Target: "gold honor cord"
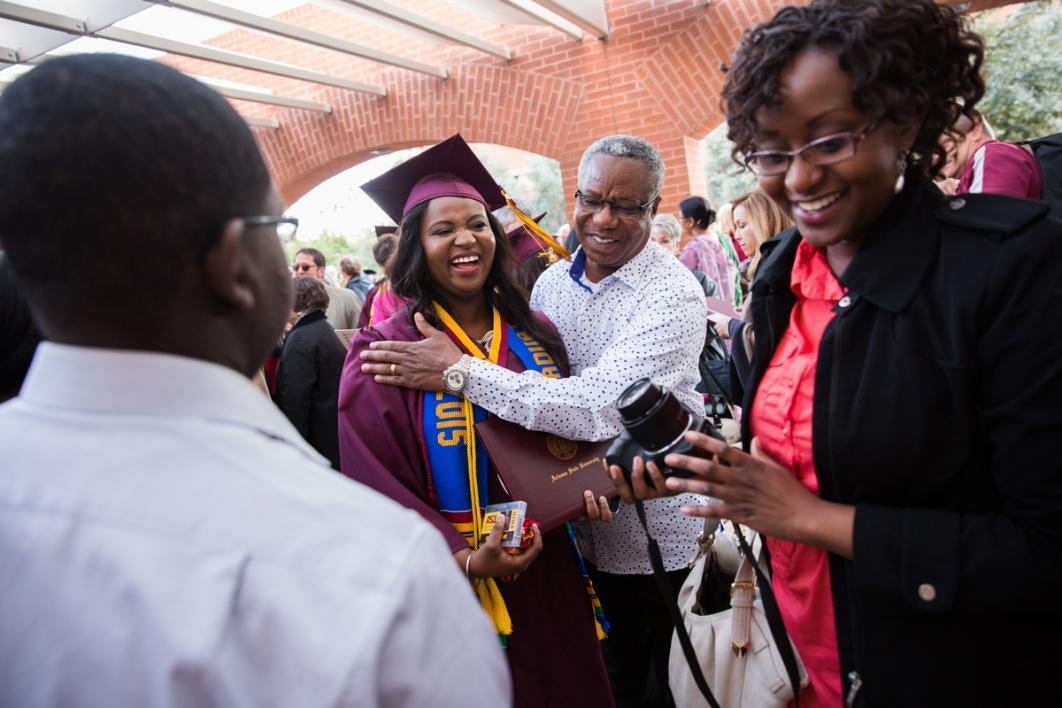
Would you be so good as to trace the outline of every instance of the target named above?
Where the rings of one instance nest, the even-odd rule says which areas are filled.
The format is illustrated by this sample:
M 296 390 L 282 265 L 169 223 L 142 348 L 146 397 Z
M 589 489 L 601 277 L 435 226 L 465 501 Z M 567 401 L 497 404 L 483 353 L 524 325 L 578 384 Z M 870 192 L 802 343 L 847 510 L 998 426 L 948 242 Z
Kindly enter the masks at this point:
M 500 191 L 510 209 L 528 230 L 542 248 L 542 250 L 552 249 L 558 256 L 570 260 L 570 253 L 563 245 L 558 242 L 546 231 L 528 215 L 520 209 L 504 190 L 499 187 Z
M 473 406 L 462 394 L 462 408 L 466 431 L 466 460 L 468 472 L 472 521 L 472 548 L 478 550 L 482 526 L 482 511 L 478 489 L 476 443 Z M 433 301 L 433 306 L 446 328 L 454 334 L 469 355 L 498 365 L 504 336 L 500 312 L 497 308 L 493 308 L 492 321 L 493 335 L 489 353 L 486 357 L 480 348 L 465 332 L 440 303 Z M 505 638 L 512 633 L 512 623 L 499 589 L 493 578 L 475 579 L 474 585 L 478 597 L 505 645 Z

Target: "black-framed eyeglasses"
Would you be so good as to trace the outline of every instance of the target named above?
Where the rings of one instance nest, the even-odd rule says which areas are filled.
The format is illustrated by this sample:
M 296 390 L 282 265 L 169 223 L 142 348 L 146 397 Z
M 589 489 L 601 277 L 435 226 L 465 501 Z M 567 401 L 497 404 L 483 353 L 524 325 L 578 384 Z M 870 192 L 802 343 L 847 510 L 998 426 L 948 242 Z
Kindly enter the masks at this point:
M 790 151 L 768 150 L 749 153 L 745 159 L 746 166 L 759 176 L 774 176 L 786 173 L 791 165 L 794 157 L 799 156 L 811 165 L 821 167 L 832 165 L 854 157 L 860 142 L 878 125 L 875 121 L 858 132 L 848 131 L 824 136 L 808 143 L 799 149 Z
M 293 217 L 273 216 L 250 216 L 239 219 L 247 226 L 274 226 L 276 235 L 284 244 L 294 239 L 298 229 L 299 220 Z
M 637 218 L 656 202 L 658 195 L 653 195 L 648 201 L 643 204 L 628 202 L 619 202 L 586 196 L 580 191 L 576 191 L 574 195 L 577 207 L 584 211 L 595 213 L 602 210 L 607 204 L 614 215 L 623 218 Z

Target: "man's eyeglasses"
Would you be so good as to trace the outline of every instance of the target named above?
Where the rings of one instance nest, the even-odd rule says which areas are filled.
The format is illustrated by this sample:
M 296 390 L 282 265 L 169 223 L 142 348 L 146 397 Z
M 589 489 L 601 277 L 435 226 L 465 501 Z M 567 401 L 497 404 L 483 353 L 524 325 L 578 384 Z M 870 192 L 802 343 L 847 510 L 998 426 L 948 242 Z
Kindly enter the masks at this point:
M 274 226 L 277 237 L 284 243 L 290 242 L 295 237 L 299 224 L 299 220 L 293 217 L 261 216 L 252 216 L 250 217 L 242 217 L 241 220 L 246 226 Z
M 832 165 L 853 157 L 860 142 L 876 127 L 878 123 L 872 123 L 859 132 L 843 132 L 822 137 L 808 143 L 797 150 L 787 151 L 768 150 L 752 152 L 745 157 L 745 164 L 758 176 L 774 176 L 786 173 L 791 165 L 794 157 L 799 156 L 811 165 L 821 167 Z
M 580 191 L 576 191 L 574 195 L 578 209 L 589 212 L 595 213 L 603 209 L 606 205 L 610 207 L 613 214 L 622 218 L 635 218 L 640 216 L 658 199 L 656 194 L 643 204 L 639 204 L 627 202 L 618 202 L 587 196 Z
M 292 270 L 297 273 L 302 272 L 308 272 L 318 267 L 315 264 L 297 263 L 292 265 Z

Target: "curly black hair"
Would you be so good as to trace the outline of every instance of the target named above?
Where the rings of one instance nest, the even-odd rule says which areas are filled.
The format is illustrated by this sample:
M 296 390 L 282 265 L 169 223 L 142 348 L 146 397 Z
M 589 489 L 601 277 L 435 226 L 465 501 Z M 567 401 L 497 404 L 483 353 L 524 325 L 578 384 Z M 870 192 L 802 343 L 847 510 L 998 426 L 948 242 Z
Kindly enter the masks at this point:
M 836 51 L 841 68 L 853 78 L 853 106 L 880 121 L 885 120 L 900 124 L 915 119 L 918 129 L 908 161 L 908 174 L 935 176 L 946 159 L 938 139 L 962 115 L 970 116 L 985 90 L 981 72 L 984 56 L 984 40 L 966 29 L 965 22 L 952 8 L 926 0 L 815 0 L 805 7 L 784 7 L 772 19 L 745 32 L 737 49 L 723 87 L 720 105 L 728 120 L 728 138 L 735 144 L 731 155 L 737 161 L 753 150 L 758 127 L 754 116 L 759 108 L 780 106 L 779 76 L 793 58 L 805 48 L 813 47 Z
M 487 219 L 495 238 L 495 255 L 483 289 L 510 325 L 530 334 L 550 353 L 556 363 L 565 371 L 569 366 L 565 347 L 559 336 L 532 315 L 528 302 L 528 293 L 515 282 L 511 275 L 514 271 L 514 259 L 510 242 L 497 218 L 487 211 Z M 440 296 L 430 276 L 420 235 L 423 218 L 429 202 L 414 206 L 402 220 L 397 247 L 389 265 L 393 293 L 408 300 L 411 322 L 413 314 L 419 312 L 437 329 L 443 326 L 432 304 Z

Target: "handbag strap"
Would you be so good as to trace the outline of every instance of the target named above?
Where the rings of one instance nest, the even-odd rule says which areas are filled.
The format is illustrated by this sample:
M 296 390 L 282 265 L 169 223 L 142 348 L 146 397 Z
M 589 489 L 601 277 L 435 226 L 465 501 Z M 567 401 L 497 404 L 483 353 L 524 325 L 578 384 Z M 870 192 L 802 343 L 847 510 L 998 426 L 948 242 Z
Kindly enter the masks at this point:
M 794 693 L 794 706 L 799 708 L 800 677 L 797 659 L 780 613 L 770 580 L 756 560 L 740 526 L 737 522 L 733 522 L 739 544 L 746 560 L 750 562 L 757 579 L 768 625 L 781 657 Z M 761 535 L 761 549 L 768 562 L 770 557 L 766 541 Z
M 638 517 L 647 537 L 647 548 L 654 577 L 670 614 L 680 645 L 696 684 L 711 708 L 720 708 L 704 676 L 687 631 L 680 611 L 666 578 L 664 566 L 657 542 L 649 531 L 643 502 L 637 499 L 635 506 Z

